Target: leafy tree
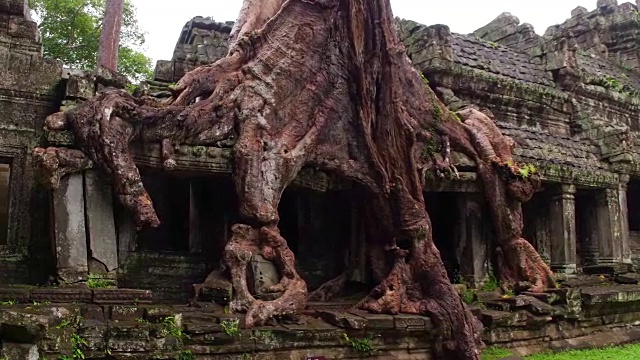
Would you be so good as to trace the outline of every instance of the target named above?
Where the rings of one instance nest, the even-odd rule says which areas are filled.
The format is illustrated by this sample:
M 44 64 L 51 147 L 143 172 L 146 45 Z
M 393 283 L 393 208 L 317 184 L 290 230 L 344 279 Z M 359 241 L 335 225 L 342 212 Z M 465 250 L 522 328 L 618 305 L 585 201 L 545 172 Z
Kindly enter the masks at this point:
M 100 34 L 105 6 L 105 0 L 29 0 L 30 6 L 38 19 L 45 55 L 60 60 L 68 67 L 83 69 L 93 69 L 96 65 Z M 125 0 L 123 25 L 121 32 L 120 50 L 118 60 L 118 70 L 133 80 L 142 80 L 152 76 L 151 59 L 144 54 L 140 50 L 145 41 L 145 33 L 139 28 L 136 17 L 136 9 L 130 0 Z

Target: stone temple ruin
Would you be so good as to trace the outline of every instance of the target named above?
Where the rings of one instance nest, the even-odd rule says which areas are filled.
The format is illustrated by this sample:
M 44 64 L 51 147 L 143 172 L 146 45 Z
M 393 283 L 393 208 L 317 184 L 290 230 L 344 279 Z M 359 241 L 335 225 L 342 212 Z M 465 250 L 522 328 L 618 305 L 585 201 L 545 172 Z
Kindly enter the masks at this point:
M 31 152 L 35 146 L 75 146 L 71 133 L 43 130 L 45 116 L 83 101 L 108 86 L 119 86 L 127 81 L 103 71 L 86 72 L 64 69 L 60 63 L 43 57 L 36 24 L 31 20 L 25 0 L 0 0 L 0 284 L 0 336 L 3 354 L 14 360 L 63 355 L 79 346 L 67 340 L 76 332 L 88 341 L 81 345 L 88 357 L 136 358 L 147 359 L 150 354 L 172 358 L 188 354 L 204 359 L 244 359 L 244 354 L 277 354 L 272 358 L 311 359 L 360 357 L 344 336 L 370 339 L 376 356 L 397 359 L 427 359 L 438 333 L 427 317 L 403 315 L 372 315 L 349 309 L 371 286 L 358 193 L 351 185 L 307 168 L 284 193 L 280 207 L 282 232 L 296 255 L 300 273 L 312 289 L 348 269 L 353 292 L 329 302 L 310 302 L 307 311 L 299 318 L 263 329 L 230 331 L 227 326 L 240 316 L 222 311 L 229 299 L 230 283 L 193 291 L 219 263 L 236 208 L 232 185 L 229 143 L 211 147 L 178 145 L 174 172 L 162 172 L 160 144 L 143 140 L 132 150 L 162 223 L 159 228 L 136 232 L 129 215 L 113 200 L 109 184 L 94 169 L 63 177 L 59 188 L 51 193 L 36 180 Z M 517 160 L 535 165 L 544 186 L 524 208 L 526 235 L 560 279 L 562 286 L 537 295 L 525 293 L 504 297 L 491 288 L 495 243 L 472 160 L 455 153 L 458 179 L 432 179 L 424 189 L 434 228 L 434 237 L 452 281 L 460 282 L 461 295 L 475 288 L 473 312 L 485 324 L 484 343 L 510 347 L 523 354 L 542 350 L 624 343 L 639 339 L 640 303 L 639 277 L 635 272 L 640 266 L 640 4 L 599 0 L 594 12 L 578 7 L 565 22 L 537 35 L 531 26 L 506 13 L 469 35 L 454 34 L 444 25 L 427 26 L 400 19 L 398 25 L 412 61 L 452 111 L 468 103 L 492 111 L 502 132 L 515 139 Z M 183 27 L 171 61 L 158 61 L 154 79 L 136 88 L 159 98 L 171 96 L 166 87 L 178 81 L 187 71 L 225 56 L 232 24 L 196 17 Z M 274 265 L 256 256 L 252 261 L 254 291 L 259 298 L 262 285 L 279 281 Z M 168 340 L 167 325 L 181 327 L 190 338 Z M 86 288 L 95 276 L 118 285 L 114 288 Z M 201 300 L 184 305 L 196 296 Z

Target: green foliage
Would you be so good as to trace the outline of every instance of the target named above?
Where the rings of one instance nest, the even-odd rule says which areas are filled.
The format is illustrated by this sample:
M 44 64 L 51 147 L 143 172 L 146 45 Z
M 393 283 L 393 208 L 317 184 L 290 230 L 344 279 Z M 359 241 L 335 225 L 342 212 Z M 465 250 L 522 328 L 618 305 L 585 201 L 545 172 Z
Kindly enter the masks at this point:
M 492 274 L 489 274 L 488 278 L 484 283 L 481 289 L 481 290 L 486 292 L 493 291 L 501 287 L 496 277 Z
M 29 0 L 29 5 L 36 15 L 41 35 L 45 55 L 63 62 L 65 66 L 87 70 L 93 69 L 96 65 L 100 34 L 105 5 L 105 0 Z M 141 49 L 145 42 L 145 33 L 139 28 L 136 16 L 136 9 L 131 0 L 125 0 L 123 24 L 120 35 L 121 39 L 118 60 L 118 70 L 135 82 L 152 77 L 151 59 L 142 53 Z
M 195 356 L 191 350 L 184 350 L 178 355 L 178 359 L 176 360 L 191 360 L 195 359 Z
M 240 336 L 240 328 L 239 319 L 226 319 L 228 320 L 223 320 L 221 323 L 221 328 L 222 326 L 224 332 L 228 335 L 235 338 Z
M 60 324 L 56 326 L 57 329 L 61 329 L 66 328 L 71 326 L 72 324 L 71 322 L 67 320 L 63 320 Z
M 346 333 L 342 335 L 344 339 L 349 345 L 352 348 L 363 355 L 372 355 L 374 351 L 371 343 L 371 339 L 367 337 L 362 339 L 354 338 L 350 338 Z
M 13 300 L 6 300 L 8 301 L 4 301 L 0 302 L 0 305 L 13 305 L 17 304 L 17 301 Z
M 171 336 L 176 339 L 180 343 L 182 343 L 190 338 L 183 330 L 181 326 L 179 326 L 174 316 L 168 316 L 163 319 L 163 324 L 164 326 L 160 333 L 161 336 Z
M 513 290 L 509 289 L 505 291 L 503 295 L 504 298 L 507 298 L 515 296 L 515 294 Z
M 500 46 L 495 42 L 489 42 L 489 45 L 495 49 L 496 49 Z
M 108 288 L 114 286 L 114 284 L 112 280 L 105 279 L 103 275 L 97 274 L 89 274 L 87 278 L 87 287 L 91 289 Z
M 462 298 L 463 302 L 467 304 L 471 304 L 474 302 L 475 298 L 475 293 L 474 289 L 471 288 L 458 271 L 455 271 L 452 284 L 456 284 L 465 285 L 465 286 L 464 290 L 460 293 L 460 297 Z
M 86 340 L 80 336 L 76 334 L 73 334 L 71 338 L 72 349 L 73 359 L 79 359 L 83 360 L 85 359 L 85 355 L 82 350 L 80 346 L 87 346 L 88 344 Z
M 519 168 L 519 173 L 522 177 L 522 178 L 526 179 L 537 172 L 537 168 L 532 164 L 525 164 Z

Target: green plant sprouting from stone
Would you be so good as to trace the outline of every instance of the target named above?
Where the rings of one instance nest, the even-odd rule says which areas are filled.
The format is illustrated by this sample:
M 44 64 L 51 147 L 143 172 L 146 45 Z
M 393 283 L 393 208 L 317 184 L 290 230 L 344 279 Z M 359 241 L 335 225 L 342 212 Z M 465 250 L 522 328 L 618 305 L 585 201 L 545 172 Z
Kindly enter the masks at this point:
M 89 274 L 87 278 L 87 287 L 91 289 L 96 289 L 113 287 L 114 285 L 113 281 L 108 279 L 105 279 L 103 275 L 99 274 Z
M 182 350 L 178 356 L 177 360 L 191 360 L 195 359 L 195 356 L 191 350 Z
M 71 338 L 72 349 L 72 353 L 73 359 L 79 359 L 83 360 L 86 358 L 84 353 L 81 347 L 83 346 L 87 346 L 88 344 L 86 340 L 77 334 L 73 334 Z
M 160 332 L 161 336 L 171 336 L 176 339 L 179 343 L 183 343 L 191 337 L 184 332 L 182 328 L 179 324 L 175 316 L 168 316 L 163 319 L 163 328 Z
M 374 350 L 371 342 L 371 338 L 367 337 L 363 338 L 353 338 L 349 337 L 345 332 L 343 335 L 344 340 L 349 344 L 349 346 L 358 352 L 363 355 L 369 355 L 373 354 Z
M 240 324 L 239 319 L 225 319 L 227 320 L 223 320 L 220 324 L 224 332 L 228 335 L 235 338 L 240 336 Z
M 532 164 L 525 164 L 518 169 L 519 173 L 522 178 L 526 179 L 537 172 L 537 168 Z
M 496 278 L 493 274 L 489 274 L 487 279 L 483 284 L 481 290 L 485 292 L 495 291 L 496 289 L 500 288 L 500 284 Z

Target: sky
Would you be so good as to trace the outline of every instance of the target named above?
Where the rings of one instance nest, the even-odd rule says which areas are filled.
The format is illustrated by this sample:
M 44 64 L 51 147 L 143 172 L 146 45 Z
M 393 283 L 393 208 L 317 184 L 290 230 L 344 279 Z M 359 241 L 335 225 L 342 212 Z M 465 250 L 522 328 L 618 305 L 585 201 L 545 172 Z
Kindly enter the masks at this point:
M 597 0 L 539 0 L 535 1 L 525 0 L 442 0 L 438 1 L 418 0 L 391 0 L 392 9 L 395 16 L 412 20 L 428 25 L 439 24 L 447 24 L 453 32 L 467 34 L 483 26 L 504 12 L 509 12 L 519 18 L 522 23 L 531 23 L 538 34 L 542 34 L 549 26 L 564 22 L 570 15 L 572 9 L 582 5 L 590 11 L 595 9 Z M 195 16 L 211 17 L 217 21 L 235 20 L 243 0 L 175 0 L 171 1 L 145 0 L 132 0 L 138 10 L 139 26 L 147 32 L 145 53 L 154 60 L 170 60 L 177 40 L 183 25 Z

